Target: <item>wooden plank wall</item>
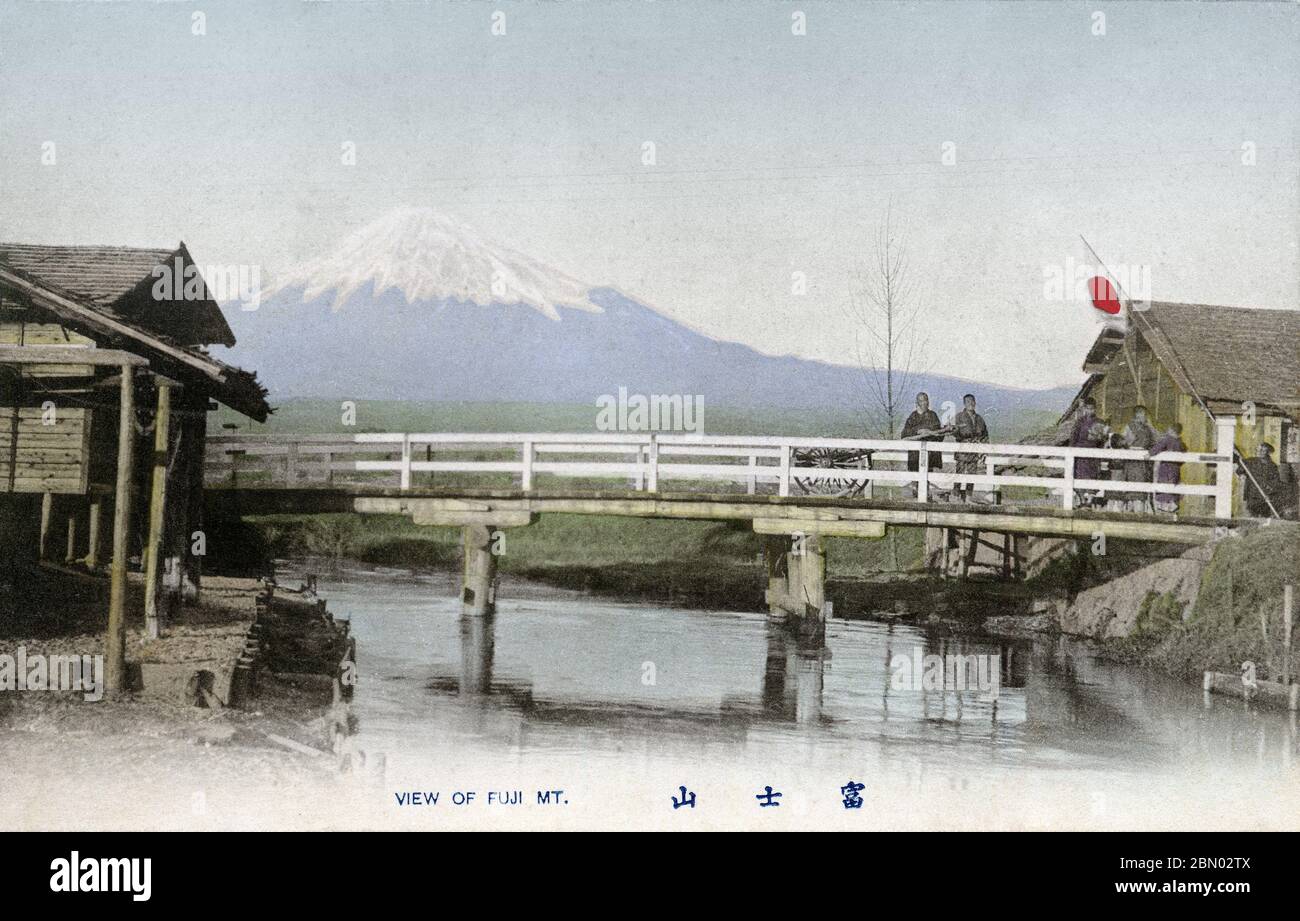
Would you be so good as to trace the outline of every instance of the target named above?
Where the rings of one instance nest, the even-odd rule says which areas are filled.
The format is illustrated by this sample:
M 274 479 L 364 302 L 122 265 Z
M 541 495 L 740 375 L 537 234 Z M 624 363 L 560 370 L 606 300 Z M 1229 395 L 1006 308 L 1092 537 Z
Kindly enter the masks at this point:
M 88 486 L 88 458 L 90 418 L 85 408 L 56 408 L 50 417 L 41 407 L 25 407 L 0 406 L 0 492 L 75 494 L 84 494 Z
M 0 321 L 0 345 L 50 345 L 95 347 L 94 341 L 54 323 L 37 323 L 12 320 Z M 94 373 L 91 365 L 57 366 L 32 365 L 24 368 L 24 374 L 33 377 L 89 377 Z

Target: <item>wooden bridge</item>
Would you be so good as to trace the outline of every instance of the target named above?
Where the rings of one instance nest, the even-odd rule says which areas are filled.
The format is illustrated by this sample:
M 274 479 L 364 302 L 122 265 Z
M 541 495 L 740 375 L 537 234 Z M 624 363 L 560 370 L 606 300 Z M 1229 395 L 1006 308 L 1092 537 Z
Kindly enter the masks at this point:
M 418 524 L 464 528 L 466 613 L 483 614 L 492 611 L 495 569 L 491 535 L 496 529 L 529 525 L 539 514 L 558 513 L 709 520 L 749 520 L 757 533 L 769 536 L 769 602 L 773 610 L 820 616 L 824 606 L 825 537 L 881 538 L 889 527 L 930 527 L 1082 539 L 1109 538 L 1201 543 L 1232 526 L 1234 420 L 1220 420 L 1216 453 L 1166 453 L 1040 445 L 668 434 L 436 433 L 367 433 L 352 435 L 221 435 L 208 438 L 205 470 L 210 502 L 236 514 L 347 512 L 408 515 Z M 1085 506 L 1080 497 L 1147 496 L 1177 494 L 1187 514 L 1107 511 Z M 1075 479 L 1076 459 L 1148 462 L 1149 481 Z M 1159 466 L 1182 463 L 1186 482 L 1175 485 L 1156 481 Z M 978 461 L 957 472 L 956 458 L 973 455 Z M 966 501 L 952 501 L 957 487 L 969 488 Z M 929 470 L 933 454 L 942 456 L 942 469 Z

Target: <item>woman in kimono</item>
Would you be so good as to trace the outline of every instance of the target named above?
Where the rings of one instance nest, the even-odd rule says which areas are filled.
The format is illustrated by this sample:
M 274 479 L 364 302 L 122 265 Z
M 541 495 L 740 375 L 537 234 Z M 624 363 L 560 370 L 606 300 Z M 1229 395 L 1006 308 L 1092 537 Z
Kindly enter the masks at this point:
M 1122 436 L 1123 446 L 1128 449 L 1150 452 L 1160 438 L 1159 434 L 1147 420 L 1147 410 L 1144 405 L 1135 406 L 1133 417 L 1123 431 Z M 1149 482 L 1151 478 L 1151 463 L 1147 460 L 1126 460 L 1124 464 L 1124 479 L 1129 482 Z M 1132 493 L 1127 496 L 1128 511 L 1145 511 L 1150 501 L 1150 493 Z
M 1181 438 L 1182 426 L 1178 423 L 1173 423 L 1167 427 L 1164 434 L 1155 444 L 1151 450 L 1153 456 L 1165 452 L 1182 452 L 1186 450 Z M 1156 482 L 1178 485 L 1180 480 L 1181 462 L 1161 461 L 1156 472 Z M 1155 506 L 1157 511 L 1173 513 L 1177 513 L 1179 502 L 1178 494 L 1170 493 L 1155 493 Z
M 1092 398 L 1088 398 L 1084 402 L 1072 428 L 1068 441 L 1069 446 L 1074 447 L 1092 448 L 1103 447 L 1106 436 L 1106 429 L 1095 416 L 1096 404 Z M 1082 457 L 1074 459 L 1074 480 L 1095 480 L 1100 478 L 1100 458 Z M 1078 490 L 1080 505 L 1092 503 L 1095 490 Z

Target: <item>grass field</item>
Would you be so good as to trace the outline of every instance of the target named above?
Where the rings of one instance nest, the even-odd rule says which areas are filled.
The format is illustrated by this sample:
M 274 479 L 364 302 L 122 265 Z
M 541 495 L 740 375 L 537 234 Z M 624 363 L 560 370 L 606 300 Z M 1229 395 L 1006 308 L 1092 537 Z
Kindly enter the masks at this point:
M 226 431 L 311 434 L 389 432 L 594 432 L 597 412 L 595 405 L 536 403 L 490 403 L 390 401 L 356 401 L 356 426 L 343 425 L 343 401 L 289 400 L 276 404 L 276 410 L 265 424 L 256 423 L 223 407 L 209 424 L 210 434 Z M 868 426 L 863 414 L 839 407 L 822 410 L 750 410 L 706 407 L 703 417 L 705 434 L 727 435 L 785 435 L 866 438 L 880 436 Z M 1015 441 L 1055 424 L 1055 413 L 1042 412 L 1021 413 L 1009 417 L 990 412 L 986 418 L 994 441 Z

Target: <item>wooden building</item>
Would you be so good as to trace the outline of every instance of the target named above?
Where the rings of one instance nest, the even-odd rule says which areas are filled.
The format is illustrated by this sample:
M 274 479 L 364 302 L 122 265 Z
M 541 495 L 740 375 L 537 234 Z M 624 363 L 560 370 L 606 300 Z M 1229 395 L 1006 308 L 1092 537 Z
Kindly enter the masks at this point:
M 121 632 L 126 566 L 135 557 L 144 570 L 151 629 L 157 629 L 157 612 L 199 588 L 202 556 L 192 552 L 194 533 L 202 530 L 204 451 L 208 413 L 221 404 L 263 422 L 270 411 L 257 376 L 219 361 L 206 351 L 210 345 L 234 345 L 234 335 L 183 244 L 175 250 L 95 246 L 46 246 L 0 243 L 0 557 L 11 585 L 33 566 L 62 565 L 95 572 L 111 561 L 112 591 L 108 669 L 113 689 L 113 632 Z M 191 284 L 159 285 L 166 272 Z M 106 545 L 111 520 L 113 547 Z
M 1271 444 L 1285 480 L 1294 485 L 1300 462 L 1300 310 L 1273 310 L 1158 302 L 1143 310 L 1133 309 L 1127 331 L 1108 328 L 1097 337 L 1082 367 L 1090 376 L 1060 421 L 1065 424 L 1088 395 L 1096 401 L 1098 415 L 1117 431 L 1131 419 L 1136 405 L 1145 405 L 1158 429 L 1174 422 L 1182 423 L 1184 442 L 1190 452 L 1214 451 L 1215 427 L 1201 405 L 1201 400 L 1215 416 L 1237 416 L 1236 447 L 1246 457 L 1254 456 L 1262 441 Z M 1206 469 L 1191 464 L 1184 468 L 1184 482 L 1203 482 Z

